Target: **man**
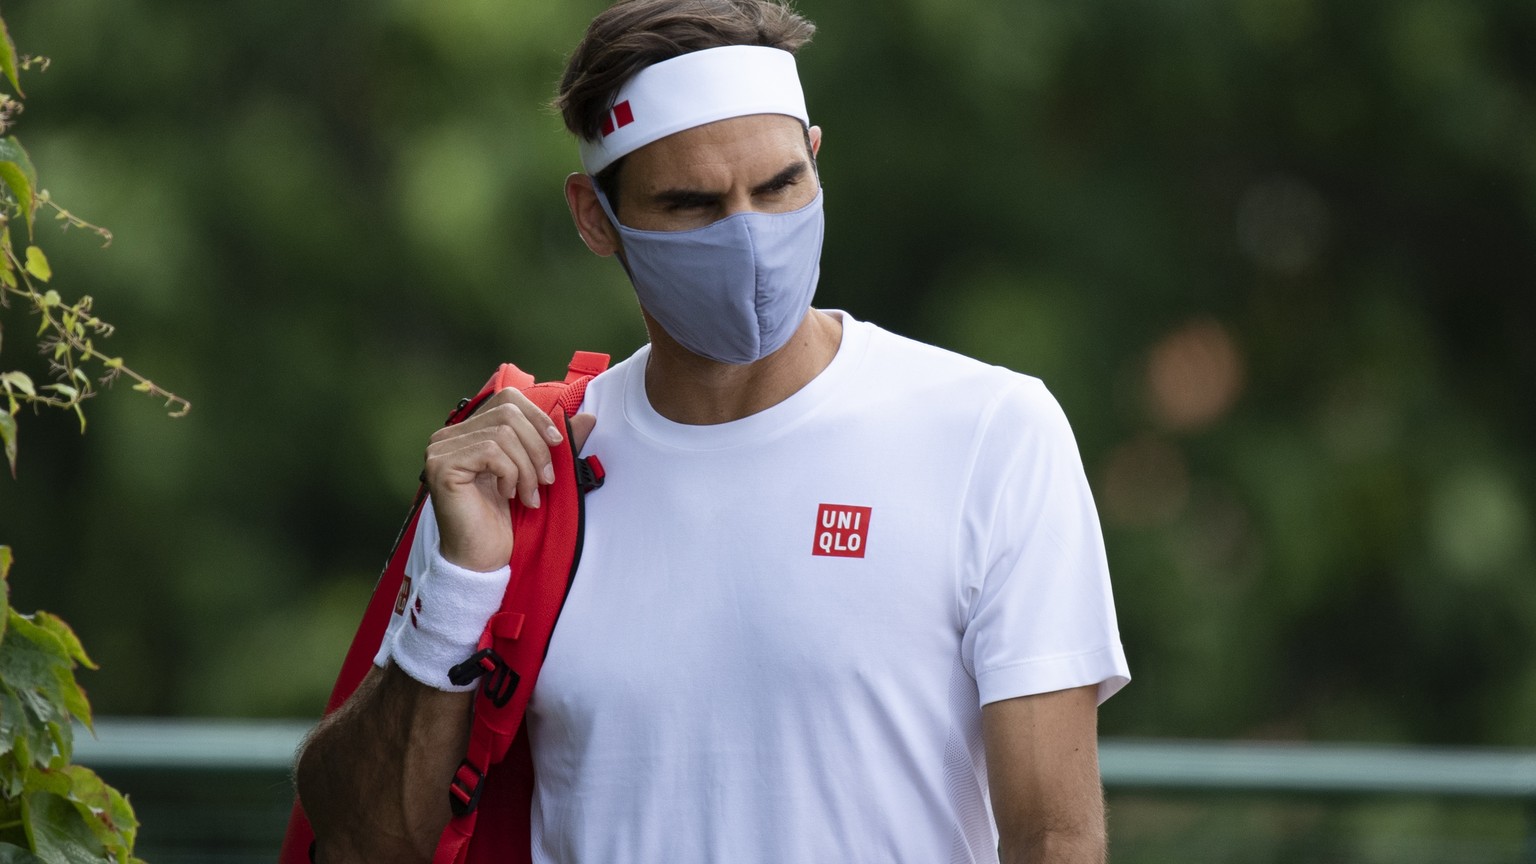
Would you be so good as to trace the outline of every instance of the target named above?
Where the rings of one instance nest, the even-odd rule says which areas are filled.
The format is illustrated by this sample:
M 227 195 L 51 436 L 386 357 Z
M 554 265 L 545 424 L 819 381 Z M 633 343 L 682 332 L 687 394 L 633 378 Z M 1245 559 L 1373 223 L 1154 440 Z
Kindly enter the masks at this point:
M 822 193 L 815 161 L 823 135 L 808 119 L 792 56 L 814 28 L 775 0 L 623 0 L 596 19 L 570 61 L 557 104 L 579 141 L 585 173 L 567 178 L 565 194 L 580 235 L 595 254 L 619 257 L 637 292 L 651 344 L 592 382 L 573 434 L 608 467 L 608 484 L 589 498 L 583 556 L 526 715 L 537 780 L 531 821 L 535 862 L 979 862 L 1004 861 L 1103 862 L 1106 853 L 1096 751 L 1096 706 L 1127 681 L 1097 521 L 1069 427 L 1041 382 L 895 336 L 843 313 L 811 309 L 822 239 Z M 472 419 L 434 434 L 426 456 L 430 501 L 411 555 L 421 620 L 394 622 L 368 680 L 312 737 L 299 763 L 299 791 L 319 838 L 320 861 L 426 861 L 449 814 L 444 791 L 464 751 L 471 695 L 447 681 L 447 669 L 468 655 L 506 585 L 512 540 L 506 499 L 537 507 L 557 429 L 517 392 L 504 390 Z

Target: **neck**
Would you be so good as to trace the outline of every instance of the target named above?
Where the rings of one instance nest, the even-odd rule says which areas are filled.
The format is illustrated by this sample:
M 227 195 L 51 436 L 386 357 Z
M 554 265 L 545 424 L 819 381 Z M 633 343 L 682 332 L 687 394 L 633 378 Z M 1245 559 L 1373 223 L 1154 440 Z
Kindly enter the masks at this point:
M 770 356 L 746 365 L 725 364 L 695 355 L 678 345 L 649 315 L 644 316 L 651 339 L 651 351 L 645 374 L 646 393 L 654 410 L 667 419 L 688 425 L 711 425 L 738 420 L 774 406 L 800 390 L 830 364 L 841 342 L 842 321 L 815 309 L 809 310 L 789 342 Z

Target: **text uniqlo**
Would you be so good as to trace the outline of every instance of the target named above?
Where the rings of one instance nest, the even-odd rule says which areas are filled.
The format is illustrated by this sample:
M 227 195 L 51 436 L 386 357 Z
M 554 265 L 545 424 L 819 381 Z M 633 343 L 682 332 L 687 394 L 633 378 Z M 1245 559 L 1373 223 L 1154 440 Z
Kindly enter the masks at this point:
M 813 549 L 813 555 L 864 558 L 866 549 L 872 508 L 846 505 L 821 504 L 818 511 Z

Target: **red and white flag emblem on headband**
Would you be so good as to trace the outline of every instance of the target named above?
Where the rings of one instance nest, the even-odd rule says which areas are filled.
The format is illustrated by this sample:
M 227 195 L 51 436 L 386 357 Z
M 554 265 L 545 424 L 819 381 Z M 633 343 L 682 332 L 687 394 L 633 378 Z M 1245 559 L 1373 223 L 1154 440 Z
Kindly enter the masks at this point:
M 649 66 L 636 73 L 614 94 L 614 105 L 601 119 L 596 136 L 579 138 L 582 165 L 588 174 L 597 174 L 627 154 L 671 134 L 729 118 L 759 114 L 785 114 L 810 125 L 793 55 L 780 49 L 754 45 L 729 45 L 689 52 Z
M 608 113 L 604 120 L 601 130 L 602 136 L 606 138 L 615 131 L 633 123 L 635 118 L 629 101 L 625 100 L 616 104 Z

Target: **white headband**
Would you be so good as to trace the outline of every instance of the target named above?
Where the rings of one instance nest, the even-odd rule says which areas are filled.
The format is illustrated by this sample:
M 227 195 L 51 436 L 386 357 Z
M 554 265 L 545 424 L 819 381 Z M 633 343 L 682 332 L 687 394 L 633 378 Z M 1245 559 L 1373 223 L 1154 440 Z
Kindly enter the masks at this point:
M 810 125 L 793 55 L 780 49 L 760 46 L 728 46 L 692 52 L 649 66 L 621 86 L 597 139 L 579 139 L 581 159 L 586 172 L 594 175 L 622 157 L 650 143 L 686 129 L 729 118 L 758 114 L 786 114 Z

